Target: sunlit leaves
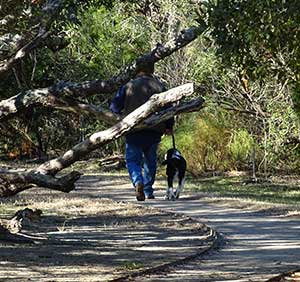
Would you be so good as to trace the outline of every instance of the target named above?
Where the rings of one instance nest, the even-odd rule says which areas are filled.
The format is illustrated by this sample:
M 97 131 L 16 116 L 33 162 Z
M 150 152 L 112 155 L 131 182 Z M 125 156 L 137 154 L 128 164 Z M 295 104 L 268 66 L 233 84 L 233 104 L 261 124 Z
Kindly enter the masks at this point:
M 290 1 L 280 0 L 263 0 L 259 1 L 243 0 L 219 0 L 210 2 L 208 11 L 210 16 L 209 19 L 213 34 L 219 47 L 219 54 L 221 54 L 224 62 L 230 65 L 246 69 L 248 73 L 258 77 L 273 73 L 280 76 L 284 79 L 288 79 L 296 80 L 300 70 L 299 62 L 300 58 L 300 52 L 299 48 L 300 38 L 300 31 L 299 27 L 300 19 L 300 2 L 295 0 Z

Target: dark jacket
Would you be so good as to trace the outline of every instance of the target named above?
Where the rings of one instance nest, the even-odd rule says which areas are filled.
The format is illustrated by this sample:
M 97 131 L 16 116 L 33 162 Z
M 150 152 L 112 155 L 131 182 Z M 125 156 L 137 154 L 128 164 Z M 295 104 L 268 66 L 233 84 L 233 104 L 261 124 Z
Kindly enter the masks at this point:
M 121 111 L 126 115 L 130 113 L 143 104 L 154 94 L 162 92 L 166 90 L 166 89 L 162 82 L 157 78 L 152 75 L 141 75 L 130 81 L 119 90 L 116 96 L 113 100 L 110 106 L 111 110 L 116 113 L 121 113 Z M 165 131 L 167 129 L 171 129 L 174 123 L 174 119 L 171 119 L 166 122 L 163 122 L 159 124 L 149 128 L 140 130 L 133 130 L 126 135 L 126 141 L 132 143 L 144 144 L 145 142 L 151 144 L 160 141 L 161 136 Z

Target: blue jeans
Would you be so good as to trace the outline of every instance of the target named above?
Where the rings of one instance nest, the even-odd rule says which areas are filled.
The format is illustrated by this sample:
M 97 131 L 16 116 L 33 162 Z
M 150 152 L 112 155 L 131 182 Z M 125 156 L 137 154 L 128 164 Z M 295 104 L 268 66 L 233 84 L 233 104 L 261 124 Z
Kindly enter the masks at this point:
M 146 146 L 140 146 L 130 143 L 126 143 L 126 159 L 127 167 L 129 174 L 131 180 L 134 186 L 138 183 L 144 183 L 144 192 L 146 197 L 153 194 L 153 186 L 155 179 L 156 172 L 157 166 L 157 153 L 158 143 L 150 144 Z

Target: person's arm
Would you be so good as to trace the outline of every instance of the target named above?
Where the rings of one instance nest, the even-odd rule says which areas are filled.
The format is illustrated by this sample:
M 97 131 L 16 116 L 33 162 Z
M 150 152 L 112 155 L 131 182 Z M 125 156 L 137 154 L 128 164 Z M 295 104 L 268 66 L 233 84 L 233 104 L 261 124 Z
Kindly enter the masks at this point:
M 124 107 L 125 101 L 126 92 L 125 91 L 125 87 L 123 86 L 121 86 L 117 92 L 115 96 L 112 100 L 110 104 L 110 111 L 117 114 L 121 114 L 122 111 Z

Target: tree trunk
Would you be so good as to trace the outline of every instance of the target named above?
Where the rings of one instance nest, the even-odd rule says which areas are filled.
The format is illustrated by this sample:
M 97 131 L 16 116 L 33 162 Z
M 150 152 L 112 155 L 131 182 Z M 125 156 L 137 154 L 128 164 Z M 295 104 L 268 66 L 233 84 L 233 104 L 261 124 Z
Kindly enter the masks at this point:
M 25 93 L 20 93 L 10 98 L 0 102 L 0 120 L 10 118 L 18 114 L 18 112 L 33 106 L 43 106 L 52 107 L 68 111 L 79 112 L 88 112 L 101 117 L 101 119 L 111 124 L 111 120 L 117 121 L 117 118 L 113 114 L 93 105 L 89 105 L 78 102 L 75 98 L 89 96 L 101 93 L 112 93 L 136 75 L 136 65 L 141 62 L 148 61 L 156 62 L 168 56 L 187 45 L 199 36 L 205 29 L 201 27 L 193 27 L 180 32 L 179 36 L 168 42 L 165 45 L 159 44 L 149 53 L 143 55 L 126 68 L 119 74 L 107 80 L 100 80 L 88 81 L 81 83 L 61 82 L 51 87 L 26 91 Z
M 193 110 L 198 110 L 202 107 L 204 100 L 201 98 L 184 103 L 180 103 L 176 106 L 161 111 L 159 110 L 169 105 L 191 95 L 194 91 L 192 82 L 172 89 L 162 93 L 154 95 L 144 104 L 128 115 L 115 125 L 103 131 L 92 134 L 88 139 L 78 144 L 58 158 L 46 162 L 34 170 L 16 173 L 12 173 L 5 171 L 0 172 L 0 179 L 2 179 L 2 184 L 0 181 L 0 197 L 8 197 L 35 186 L 44 187 L 65 192 L 69 192 L 74 189 L 75 183 L 82 175 L 78 172 L 74 171 L 60 178 L 55 177 L 58 172 L 69 166 L 84 157 L 92 151 L 99 148 L 113 140 L 117 139 L 138 125 L 148 126 L 157 124 L 179 113 L 186 112 Z

